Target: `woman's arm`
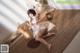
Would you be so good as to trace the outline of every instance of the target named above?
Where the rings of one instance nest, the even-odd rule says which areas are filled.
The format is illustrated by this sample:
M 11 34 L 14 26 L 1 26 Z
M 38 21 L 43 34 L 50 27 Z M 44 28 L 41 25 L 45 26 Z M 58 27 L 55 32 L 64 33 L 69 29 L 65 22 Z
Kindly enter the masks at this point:
M 23 34 L 26 38 L 30 38 L 29 33 L 28 33 L 22 29 L 20 28 L 19 27 L 17 31 Z

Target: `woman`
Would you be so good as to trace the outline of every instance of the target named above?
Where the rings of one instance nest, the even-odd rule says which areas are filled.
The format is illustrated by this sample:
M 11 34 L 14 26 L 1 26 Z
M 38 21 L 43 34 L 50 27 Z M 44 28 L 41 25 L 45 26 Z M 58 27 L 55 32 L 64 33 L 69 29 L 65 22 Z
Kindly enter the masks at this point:
M 55 25 L 48 21 L 45 21 L 39 22 L 39 19 L 36 14 L 35 10 L 31 9 L 29 9 L 28 12 L 27 11 L 29 18 L 30 16 L 30 21 L 28 21 L 29 23 L 30 28 L 33 32 L 32 35 L 33 33 L 33 38 L 38 41 L 39 41 L 47 46 L 49 50 L 51 48 L 51 44 L 46 41 L 43 37 L 44 36 L 45 38 L 45 35 L 43 35 L 46 31 L 47 33 L 46 37 L 47 36 L 51 36 L 50 35 L 55 33 L 50 32 L 52 33 L 49 32 L 53 29 L 54 29 Z M 25 35 L 26 37 L 27 35 L 26 36 L 27 32 L 23 31 L 23 29 L 20 29 L 19 31 Z M 24 34 L 24 32 L 25 32 L 25 33 Z

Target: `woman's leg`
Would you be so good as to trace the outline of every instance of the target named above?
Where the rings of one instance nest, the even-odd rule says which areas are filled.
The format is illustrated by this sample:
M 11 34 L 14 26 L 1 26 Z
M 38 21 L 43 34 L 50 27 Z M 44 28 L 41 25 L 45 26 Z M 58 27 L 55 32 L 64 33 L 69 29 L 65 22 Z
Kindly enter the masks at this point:
M 55 35 L 55 33 L 50 33 L 48 34 L 43 36 L 43 38 L 45 38 L 50 37 Z
M 50 44 L 44 39 L 37 35 L 35 38 L 35 40 L 39 41 L 47 46 L 50 51 L 51 45 L 52 44 Z

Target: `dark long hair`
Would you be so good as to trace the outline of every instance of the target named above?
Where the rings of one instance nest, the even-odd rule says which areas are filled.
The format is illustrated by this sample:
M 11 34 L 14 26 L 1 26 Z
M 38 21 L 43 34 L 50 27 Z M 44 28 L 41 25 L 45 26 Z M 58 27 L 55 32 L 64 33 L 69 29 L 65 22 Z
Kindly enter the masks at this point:
M 29 14 L 33 14 L 34 17 L 36 14 L 35 10 L 34 9 L 29 9 L 27 12 L 29 16 Z

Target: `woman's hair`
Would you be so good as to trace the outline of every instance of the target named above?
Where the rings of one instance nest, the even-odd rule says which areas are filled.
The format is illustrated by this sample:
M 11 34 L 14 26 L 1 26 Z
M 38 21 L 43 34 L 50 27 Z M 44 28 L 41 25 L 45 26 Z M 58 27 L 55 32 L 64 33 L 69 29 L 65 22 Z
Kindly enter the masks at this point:
M 29 9 L 27 12 L 29 16 L 29 14 L 33 14 L 34 17 L 36 14 L 35 10 L 34 9 Z

